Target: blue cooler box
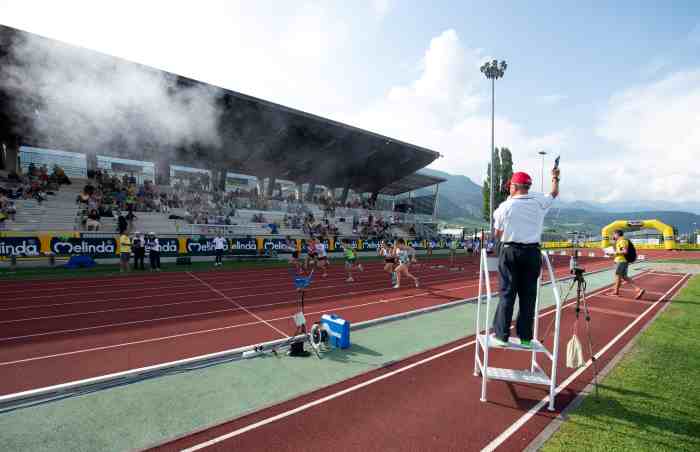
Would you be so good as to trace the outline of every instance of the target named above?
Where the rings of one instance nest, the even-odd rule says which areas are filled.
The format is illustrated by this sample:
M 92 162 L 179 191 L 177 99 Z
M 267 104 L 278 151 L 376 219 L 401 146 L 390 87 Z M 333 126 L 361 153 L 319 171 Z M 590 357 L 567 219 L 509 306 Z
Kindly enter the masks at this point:
M 329 335 L 329 342 L 335 347 L 343 349 L 349 348 L 350 344 L 350 323 L 334 314 L 324 314 L 321 318 L 321 325 L 326 327 Z

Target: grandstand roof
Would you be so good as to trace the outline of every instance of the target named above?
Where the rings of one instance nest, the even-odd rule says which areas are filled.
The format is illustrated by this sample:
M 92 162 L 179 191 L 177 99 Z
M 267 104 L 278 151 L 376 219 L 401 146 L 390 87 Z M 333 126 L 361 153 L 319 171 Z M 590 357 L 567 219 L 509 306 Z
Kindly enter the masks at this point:
M 415 173 L 404 177 L 397 181 L 393 182 L 381 189 L 379 193 L 382 194 L 392 196 L 416 190 L 441 183 L 447 180 L 443 178 L 417 173 Z
M 40 43 L 41 49 L 51 48 L 51 58 L 59 62 L 70 62 L 75 55 L 103 63 L 81 67 L 80 75 L 98 83 L 105 78 L 103 73 L 91 73 L 104 66 L 105 60 L 115 72 L 124 69 L 162 76 L 170 97 L 193 87 L 200 87 L 215 95 L 218 118 L 217 130 L 220 139 L 215 143 L 191 142 L 174 146 L 157 138 L 160 134 L 138 134 L 134 132 L 142 123 L 148 97 L 140 97 L 139 86 L 133 86 L 132 102 L 119 119 L 127 119 L 117 131 L 112 121 L 86 116 L 91 113 L 79 101 L 69 105 L 72 111 L 62 111 L 60 117 L 74 115 L 76 128 L 88 123 L 95 136 L 104 136 L 103 130 L 110 131 L 110 140 L 98 147 L 80 136 L 73 127 L 49 127 L 50 133 L 40 129 L 47 122 L 54 98 L 47 99 L 31 91 L 20 96 L 0 79 L 0 139 L 15 139 L 18 143 L 88 153 L 117 153 L 121 157 L 181 164 L 252 174 L 261 177 L 275 177 L 301 183 L 316 183 L 331 187 L 349 187 L 355 191 L 374 192 L 384 189 L 393 192 L 418 180 L 411 174 L 431 163 L 441 155 L 437 152 L 355 127 L 250 96 L 78 47 L 72 46 L 8 27 L 0 25 L 0 67 L 11 67 L 19 78 L 31 77 L 38 69 L 21 63 L 23 55 L 16 55 L 16 43 Z M 188 117 L 172 119 L 183 122 L 197 119 Z M 43 64 L 47 71 L 53 70 L 50 64 Z M 44 124 L 38 124 L 40 115 Z

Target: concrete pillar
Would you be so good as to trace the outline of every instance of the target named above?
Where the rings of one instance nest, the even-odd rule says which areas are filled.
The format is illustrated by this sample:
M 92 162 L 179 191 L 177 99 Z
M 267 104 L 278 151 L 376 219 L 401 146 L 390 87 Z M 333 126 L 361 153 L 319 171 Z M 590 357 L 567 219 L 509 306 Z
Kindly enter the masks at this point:
M 3 143 L 2 152 L 4 155 L 4 169 L 9 172 L 14 171 L 20 174 L 19 150 L 19 146 L 14 143 L 6 142 L 8 143 Z
M 270 198 L 273 196 L 275 184 L 276 184 L 276 176 L 272 176 L 267 179 L 268 183 L 267 187 L 265 192 L 266 198 Z
M 165 160 L 157 160 L 155 163 L 155 183 L 159 185 L 170 185 L 170 167 L 169 163 Z M 90 164 L 88 160 L 88 167 L 90 167 Z
M 220 191 L 224 192 L 226 189 L 226 184 L 227 172 L 229 172 L 225 169 L 223 169 L 218 171 L 218 175 L 217 186 Z
M 349 193 L 349 185 L 346 185 L 343 189 L 340 200 L 340 202 L 343 206 L 346 204 Z
M 304 199 L 307 201 L 311 201 L 313 198 L 315 192 L 316 184 L 314 183 L 309 183 L 308 191 L 307 192 Z

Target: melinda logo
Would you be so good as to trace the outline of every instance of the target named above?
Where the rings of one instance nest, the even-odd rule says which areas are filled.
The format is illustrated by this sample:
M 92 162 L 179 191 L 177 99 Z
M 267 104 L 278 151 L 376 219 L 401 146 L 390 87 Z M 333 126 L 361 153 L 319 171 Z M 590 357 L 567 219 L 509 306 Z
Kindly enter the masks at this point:
M 255 240 L 252 239 L 248 240 L 247 239 L 241 240 L 235 239 L 237 240 L 231 240 L 229 244 L 230 248 L 234 250 L 257 250 L 257 246 Z
M 643 225 L 643 221 L 639 220 L 631 220 L 627 222 L 629 228 L 630 227 L 642 227 Z
M 160 244 L 160 252 L 163 253 L 174 253 L 178 251 L 178 244 L 176 240 L 170 240 L 172 241 L 162 242 Z
M 6 238 L 0 242 L 0 255 L 11 256 L 27 255 L 28 256 L 39 255 L 39 249 L 38 242 L 34 239 L 20 239 Z
M 111 239 L 73 239 L 69 241 L 60 241 L 60 239 L 53 239 L 51 247 L 52 251 L 57 254 L 114 254 L 116 250 L 115 242 Z
M 296 244 L 293 242 L 288 246 L 285 240 L 264 240 L 264 249 L 268 250 L 272 249 L 278 251 L 290 251 L 296 249 Z M 254 248 L 244 248 L 247 249 L 256 249 Z

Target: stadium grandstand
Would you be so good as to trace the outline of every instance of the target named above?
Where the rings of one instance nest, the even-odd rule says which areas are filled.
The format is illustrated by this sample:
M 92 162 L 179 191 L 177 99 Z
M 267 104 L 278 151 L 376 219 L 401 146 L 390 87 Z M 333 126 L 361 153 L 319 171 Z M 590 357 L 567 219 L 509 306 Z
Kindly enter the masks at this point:
M 435 236 L 437 190 L 443 179 L 423 174 L 419 171 L 441 156 L 438 152 L 246 95 L 4 26 L 0 26 L 0 64 L 4 69 L 0 92 L 0 176 L 2 225 L 5 235 L 96 237 L 112 237 L 118 232 L 152 231 L 161 236 L 204 236 L 222 233 L 229 237 L 331 238 L 372 239 L 400 237 L 426 239 Z M 114 74 L 128 74 L 131 80 L 142 80 L 143 96 L 136 89 L 125 102 L 113 100 Z M 39 70 L 52 72 L 51 79 L 73 80 L 76 67 L 82 84 L 91 92 L 82 97 L 81 87 L 67 82 L 47 89 L 43 73 L 26 61 L 28 55 L 39 55 L 43 62 Z M 178 136 L 180 129 L 187 130 L 205 116 L 212 121 L 188 135 Z M 153 118 L 153 103 L 157 103 L 164 118 Z M 149 87 L 157 87 L 158 100 Z M 119 111 L 103 113 L 116 105 Z M 65 98 L 68 90 L 75 98 Z

